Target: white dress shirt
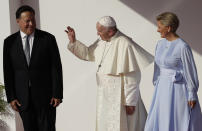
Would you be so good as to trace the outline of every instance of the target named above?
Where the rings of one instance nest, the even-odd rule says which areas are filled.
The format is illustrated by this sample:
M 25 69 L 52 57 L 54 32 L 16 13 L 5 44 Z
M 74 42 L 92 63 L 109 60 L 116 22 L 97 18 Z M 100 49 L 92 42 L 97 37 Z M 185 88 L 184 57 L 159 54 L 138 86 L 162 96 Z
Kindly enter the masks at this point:
M 25 46 L 26 42 L 27 34 L 23 33 L 25 32 L 20 31 L 22 42 L 24 52 L 25 50 Z M 29 38 L 30 50 L 30 57 L 31 55 L 32 50 L 34 39 L 34 32 L 29 36 L 28 40 Z

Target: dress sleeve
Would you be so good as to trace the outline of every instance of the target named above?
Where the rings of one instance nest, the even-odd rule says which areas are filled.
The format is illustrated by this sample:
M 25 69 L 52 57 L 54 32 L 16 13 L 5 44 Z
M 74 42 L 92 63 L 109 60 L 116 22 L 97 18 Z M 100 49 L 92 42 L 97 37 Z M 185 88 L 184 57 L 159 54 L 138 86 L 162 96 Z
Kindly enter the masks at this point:
M 95 61 L 94 52 L 94 51 L 97 46 L 98 40 L 96 40 L 93 44 L 88 47 L 79 41 L 77 39 L 74 43 L 70 43 L 68 44 L 68 48 L 74 55 L 83 60 L 90 61 Z
M 140 93 L 139 89 L 139 85 L 141 77 L 141 73 L 142 72 L 138 71 L 133 72 L 135 71 L 124 74 L 123 79 L 124 77 L 124 91 L 125 101 L 125 105 L 130 106 L 136 106 L 137 103 L 139 98 Z
M 160 70 L 158 65 L 157 65 L 155 59 L 154 61 L 154 67 L 153 80 L 153 85 L 155 86 L 158 81 L 160 73 Z M 158 42 L 155 50 L 155 58 L 156 60 L 157 55 L 156 55 L 158 44 Z
M 159 78 L 160 70 L 157 64 L 156 63 L 155 61 L 154 63 L 154 67 L 153 80 L 153 84 L 155 87 L 157 83 Z
M 181 56 L 183 68 L 184 76 L 186 83 L 188 91 L 188 98 L 189 102 L 191 100 L 197 100 L 197 93 L 199 85 L 198 77 L 197 72 L 196 66 L 194 60 L 193 55 L 191 49 L 188 45 L 187 45 L 183 47 L 181 52 Z

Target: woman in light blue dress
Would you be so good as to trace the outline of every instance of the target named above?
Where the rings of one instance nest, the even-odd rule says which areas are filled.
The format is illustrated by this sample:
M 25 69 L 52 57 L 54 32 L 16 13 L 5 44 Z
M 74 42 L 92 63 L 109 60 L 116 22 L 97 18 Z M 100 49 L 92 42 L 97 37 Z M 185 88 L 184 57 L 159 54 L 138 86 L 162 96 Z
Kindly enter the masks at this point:
M 155 56 L 155 64 L 154 71 L 153 82 L 155 89 L 152 102 L 146 123 L 145 127 L 145 131 L 202 131 L 202 117 L 201 110 L 197 96 L 197 92 L 199 85 L 198 77 L 196 68 L 191 49 L 189 45 L 175 33 L 177 29 L 179 24 L 179 20 L 175 14 L 169 12 L 165 12 L 157 16 L 158 31 L 163 39 L 158 42 L 156 47 Z

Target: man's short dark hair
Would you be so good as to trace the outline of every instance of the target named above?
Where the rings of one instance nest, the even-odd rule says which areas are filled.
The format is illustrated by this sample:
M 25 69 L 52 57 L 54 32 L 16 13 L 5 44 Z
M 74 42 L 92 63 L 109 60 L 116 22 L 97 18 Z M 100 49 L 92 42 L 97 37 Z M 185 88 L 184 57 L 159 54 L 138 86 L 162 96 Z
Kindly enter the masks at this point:
M 23 12 L 28 12 L 26 11 L 33 13 L 35 16 L 35 12 L 33 8 L 27 5 L 22 5 L 24 6 L 19 7 L 17 11 L 16 12 L 16 19 L 20 18 L 20 17 Z

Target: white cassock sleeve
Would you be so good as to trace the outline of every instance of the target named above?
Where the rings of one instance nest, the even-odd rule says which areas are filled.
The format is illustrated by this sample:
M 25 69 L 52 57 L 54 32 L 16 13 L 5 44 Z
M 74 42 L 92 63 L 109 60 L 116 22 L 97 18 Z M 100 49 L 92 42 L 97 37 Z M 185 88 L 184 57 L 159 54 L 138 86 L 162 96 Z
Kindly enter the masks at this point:
M 140 95 L 139 86 L 140 81 L 141 77 L 141 72 L 139 71 L 135 71 L 137 72 L 130 72 L 123 75 L 124 85 L 124 91 L 125 101 L 125 105 L 130 106 L 136 106 L 137 103 Z
M 74 55 L 83 60 L 91 61 L 95 61 L 94 52 L 94 51 L 97 46 L 97 44 L 98 40 L 93 43 L 95 44 L 93 44 L 88 47 L 79 41 L 77 39 L 74 43 L 70 43 L 68 44 L 68 48 Z

